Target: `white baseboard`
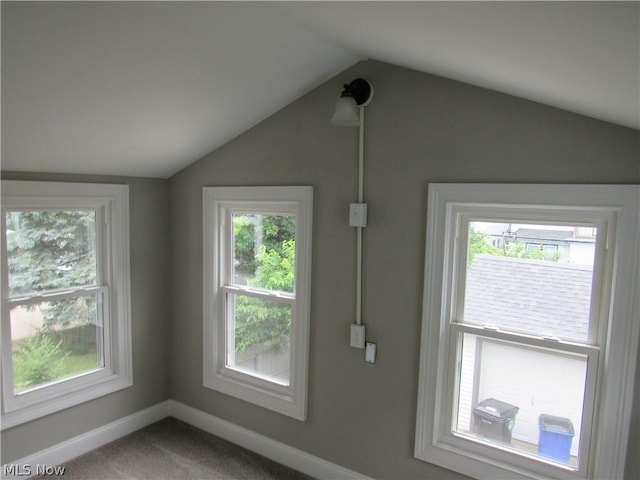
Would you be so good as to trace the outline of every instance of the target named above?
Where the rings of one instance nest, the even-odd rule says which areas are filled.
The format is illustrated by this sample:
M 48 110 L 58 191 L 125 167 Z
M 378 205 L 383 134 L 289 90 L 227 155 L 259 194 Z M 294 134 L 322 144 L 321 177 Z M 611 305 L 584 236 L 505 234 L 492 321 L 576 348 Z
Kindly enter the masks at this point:
M 158 421 L 170 415 L 171 401 L 165 401 L 80 435 L 28 456 L 2 466 L 1 479 L 24 479 L 38 474 L 38 468 L 51 467 L 58 465 L 62 465 L 72 459 Z
M 284 465 L 318 479 L 350 479 L 371 480 L 370 478 L 312 455 L 209 414 L 176 401 L 170 400 L 172 416 L 186 423 L 238 445 Z
M 38 474 L 38 468 L 61 466 L 72 459 L 167 417 L 172 416 L 195 427 L 217 436 L 277 462 L 318 479 L 348 479 L 371 480 L 370 478 L 244 428 L 202 411 L 172 400 L 168 400 L 58 444 L 2 466 L 1 479 L 25 479 Z

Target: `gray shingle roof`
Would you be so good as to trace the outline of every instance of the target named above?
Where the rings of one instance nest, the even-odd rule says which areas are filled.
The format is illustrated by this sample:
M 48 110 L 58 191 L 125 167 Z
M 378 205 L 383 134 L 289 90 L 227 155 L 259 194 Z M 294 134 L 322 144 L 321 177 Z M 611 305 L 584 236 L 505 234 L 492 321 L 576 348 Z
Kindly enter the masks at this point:
M 478 254 L 468 269 L 465 308 L 465 319 L 470 322 L 539 334 L 552 334 L 564 339 L 577 340 L 587 340 L 592 277 L 592 267 L 547 261 L 521 259 Z
M 568 240 L 573 238 L 573 230 L 546 230 L 534 229 L 520 228 L 515 233 L 518 239 L 528 239 L 556 241 Z

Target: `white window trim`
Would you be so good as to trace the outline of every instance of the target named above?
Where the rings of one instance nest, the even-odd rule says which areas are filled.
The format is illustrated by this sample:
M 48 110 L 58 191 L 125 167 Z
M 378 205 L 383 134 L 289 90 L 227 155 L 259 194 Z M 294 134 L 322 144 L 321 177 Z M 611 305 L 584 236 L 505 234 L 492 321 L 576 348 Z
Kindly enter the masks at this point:
M 264 407 L 299 420 L 305 420 L 307 409 L 308 360 L 310 310 L 312 201 L 312 187 L 204 187 L 203 191 L 204 263 L 204 296 L 203 382 L 204 386 Z M 293 208 L 296 215 L 296 267 L 295 276 L 296 280 L 294 308 L 291 335 L 291 378 L 288 386 L 250 375 L 227 367 L 225 357 L 226 327 L 224 319 L 224 291 L 230 288 L 223 285 L 223 255 L 224 241 L 221 227 L 226 209 L 257 208 L 262 204 L 269 214 L 277 211 L 281 204 L 288 213 Z
M 630 419 L 633 403 L 634 373 L 638 351 L 637 339 L 640 333 L 638 298 L 640 186 L 633 185 L 518 185 L 496 184 L 429 184 L 424 289 L 415 457 L 475 478 L 623 478 Z M 592 446 L 586 471 L 575 473 L 536 461 L 514 461 L 514 455 L 507 452 L 498 452 L 489 456 L 470 442 L 468 448 L 447 440 L 444 427 L 445 395 L 448 380 L 445 373 L 449 345 L 445 314 L 450 280 L 450 262 L 456 229 L 450 220 L 456 207 L 465 205 L 483 205 L 490 208 L 523 207 L 533 209 L 540 207 L 552 209 L 561 206 L 576 210 L 592 211 L 599 210 L 616 218 L 610 227 L 614 254 L 609 267 L 612 276 L 611 299 L 608 311 L 608 331 L 599 361 L 602 371 L 598 388 L 599 414 L 595 420 L 592 436 Z
M 2 430 L 6 429 L 131 386 L 133 382 L 131 343 L 129 229 L 129 197 L 127 185 L 90 184 L 51 182 L 11 181 L 2 180 L 3 229 L 2 244 L 3 284 L 2 319 L 2 363 L 3 367 L 2 384 Z M 96 287 L 95 292 L 103 297 L 105 367 L 91 372 L 49 384 L 18 395 L 13 395 L 12 371 L 4 372 L 4 366 L 11 367 L 11 342 L 7 280 L 6 273 L 5 208 L 44 208 L 95 209 L 102 220 L 98 226 L 97 233 L 104 244 L 102 251 L 106 286 Z

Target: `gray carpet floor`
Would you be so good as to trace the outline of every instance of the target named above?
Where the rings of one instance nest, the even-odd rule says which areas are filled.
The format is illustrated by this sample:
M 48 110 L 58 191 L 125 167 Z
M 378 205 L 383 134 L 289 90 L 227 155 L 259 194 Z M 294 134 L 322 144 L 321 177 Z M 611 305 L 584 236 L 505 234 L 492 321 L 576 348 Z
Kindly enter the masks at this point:
M 185 479 L 258 480 L 310 480 L 310 477 L 191 426 L 173 418 L 167 418 L 77 458 L 65 464 L 64 480 L 143 480 Z

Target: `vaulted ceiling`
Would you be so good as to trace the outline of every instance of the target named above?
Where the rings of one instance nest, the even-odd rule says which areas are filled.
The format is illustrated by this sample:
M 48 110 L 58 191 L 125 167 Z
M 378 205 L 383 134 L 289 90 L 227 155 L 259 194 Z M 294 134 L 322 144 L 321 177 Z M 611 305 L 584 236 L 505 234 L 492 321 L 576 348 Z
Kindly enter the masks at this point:
M 633 128 L 640 129 L 640 2 L 257 2 L 2 2 L 2 169 L 11 170 L 127 175 L 165 178 L 218 147 L 361 59 L 371 58 L 489 88 Z

